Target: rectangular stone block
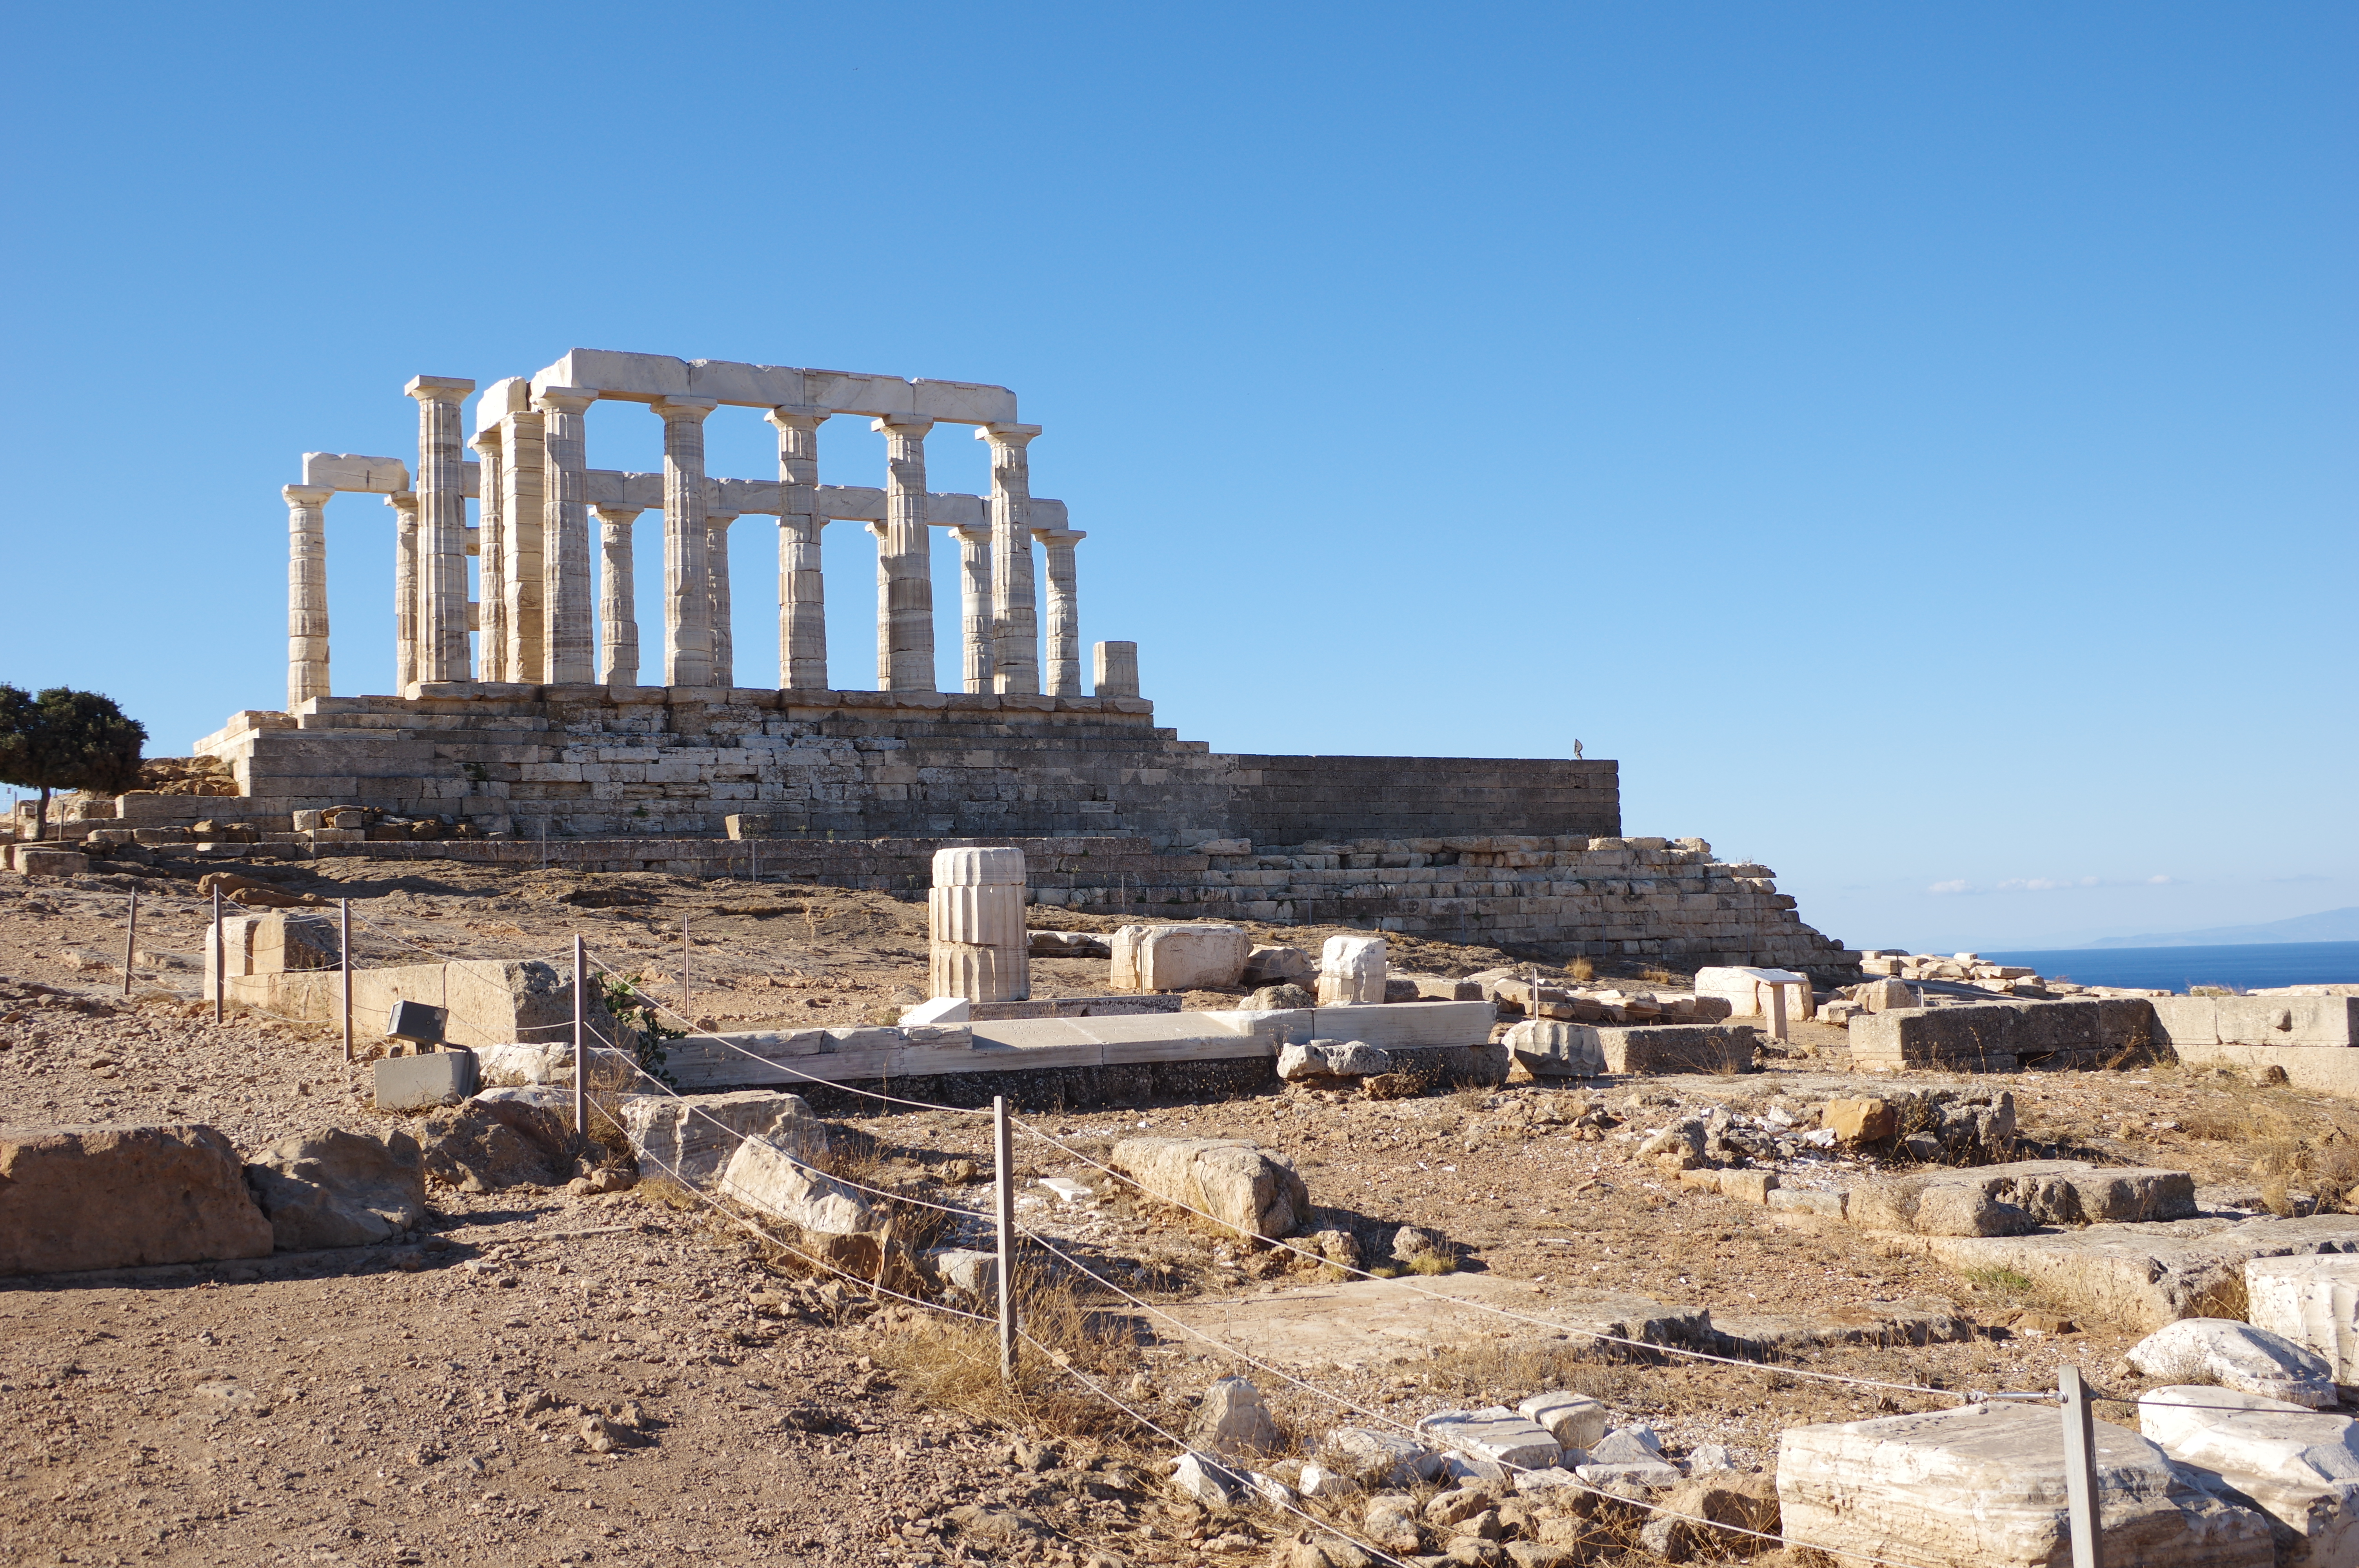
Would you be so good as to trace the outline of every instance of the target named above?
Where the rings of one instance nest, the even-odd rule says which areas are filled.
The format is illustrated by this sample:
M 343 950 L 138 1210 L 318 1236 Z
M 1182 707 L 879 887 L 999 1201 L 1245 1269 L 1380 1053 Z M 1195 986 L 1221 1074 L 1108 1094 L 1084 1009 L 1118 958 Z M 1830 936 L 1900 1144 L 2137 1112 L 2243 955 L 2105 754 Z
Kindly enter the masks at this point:
M 1114 989 L 1152 992 L 1234 988 L 1238 984 L 1253 944 L 1242 925 L 1205 922 L 1119 927 L 1111 939 L 1112 960 L 1110 983 Z
M 1749 1025 L 1654 1025 L 1647 1026 L 1593 1026 L 1608 1073 L 1636 1075 L 1680 1073 L 1725 1074 L 1749 1072 L 1755 1067 L 1755 1030 Z
M 382 1058 L 374 1065 L 375 1106 L 378 1110 L 412 1110 L 461 1102 L 476 1091 L 477 1062 L 473 1051 L 453 1048 L 418 1055 Z
M 2251 1259 L 2244 1266 L 2248 1320 L 2252 1325 L 2303 1345 L 2327 1360 L 2333 1369 L 2333 1380 L 2347 1391 L 2359 1387 L 2359 1255 L 2335 1254 Z

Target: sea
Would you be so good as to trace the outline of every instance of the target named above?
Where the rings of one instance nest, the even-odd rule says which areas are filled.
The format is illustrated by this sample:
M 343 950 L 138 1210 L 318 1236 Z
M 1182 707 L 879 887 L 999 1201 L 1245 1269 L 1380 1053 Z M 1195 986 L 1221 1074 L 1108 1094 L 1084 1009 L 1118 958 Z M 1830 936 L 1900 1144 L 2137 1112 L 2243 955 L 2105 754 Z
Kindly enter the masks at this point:
M 2172 989 L 2182 993 L 2196 986 L 2222 987 L 2238 990 L 2310 983 L 2359 983 L 2359 942 L 2192 946 L 1981 953 L 1984 961 L 2031 968 L 2048 979 L 2066 979 L 2080 984 Z

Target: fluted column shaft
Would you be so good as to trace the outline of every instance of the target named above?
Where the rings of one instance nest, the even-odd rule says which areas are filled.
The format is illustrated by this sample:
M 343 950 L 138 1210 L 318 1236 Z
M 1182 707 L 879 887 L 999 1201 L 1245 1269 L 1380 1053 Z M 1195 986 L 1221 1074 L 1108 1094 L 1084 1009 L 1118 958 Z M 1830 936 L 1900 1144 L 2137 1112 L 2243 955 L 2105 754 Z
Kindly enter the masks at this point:
M 478 640 L 478 665 L 483 680 L 507 681 L 509 616 L 506 573 L 506 537 L 502 429 L 496 425 L 479 431 L 471 443 L 480 457 L 478 568 L 477 572 L 481 622 Z
M 386 496 L 386 504 L 397 512 L 394 585 L 396 646 L 396 695 L 406 694 L 407 687 L 420 678 L 419 650 L 420 579 L 419 506 L 414 492 L 398 492 Z
M 1036 694 L 1040 690 L 1038 633 L 1029 525 L 1028 442 L 1040 432 L 1038 426 L 1006 424 L 979 428 L 976 438 L 991 443 L 992 615 L 994 625 L 994 683 L 997 692 Z
M 707 399 L 665 399 L 652 405 L 664 422 L 665 537 L 665 685 L 679 687 L 705 687 L 712 684 L 710 590 L 706 563 L 704 419 L 718 404 Z
M 416 489 L 419 512 L 422 628 L 419 638 L 419 680 L 429 682 L 463 681 L 469 677 L 468 587 L 465 564 L 466 522 L 460 404 L 476 384 L 462 378 L 418 376 L 404 388 L 419 404 L 419 460 Z
M 546 460 L 545 415 L 528 410 L 504 416 L 499 424 L 505 458 L 501 475 L 504 540 L 502 583 L 505 598 L 506 643 L 500 654 L 500 680 L 538 685 L 542 679 L 545 662 L 544 531 L 546 507 Z
M 639 632 L 636 618 L 632 524 L 639 514 L 639 508 L 592 508 L 599 525 L 601 550 L 599 626 L 601 643 L 601 679 L 607 685 L 636 686 L 639 680 Z
M 962 689 L 969 693 L 985 693 L 993 691 L 994 664 L 993 574 L 995 530 L 987 524 L 958 527 L 952 530 L 960 545 L 962 599 Z
M 709 612 L 712 639 L 712 686 L 734 687 L 734 639 L 728 550 L 728 528 L 739 514 L 708 511 L 705 530 Z
M 282 495 L 289 508 L 288 621 L 288 711 L 307 698 L 330 696 L 329 624 L 326 583 L 324 507 L 334 492 L 329 488 L 291 485 L 283 487 Z
M 766 416 L 778 430 L 778 464 L 783 497 L 779 525 L 779 681 L 784 688 L 827 689 L 828 678 L 821 543 L 824 520 L 818 515 L 817 427 L 828 416 L 823 410 L 781 406 Z
M 931 691 L 936 689 L 929 530 L 925 515 L 927 487 L 924 440 L 934 421 L 928 417 L 894 414 L 874 421 L 872 427 L 886 435 L 888 471 L 886 529 L 880 551 L 880 690 Z
M 1075 547 L 1087 531 L 1066 529 L 1035 531 L 1045 549 L 1049 584 L 1048 603 L 1046 694 L 1059 696 L 1082 696 L 1080 624 L 1078 611 Z
M 584 415 L 596 395 L 578 389 L 552 387 L 539 390 L 533 400 L 545 417 L 545 459 L 548 477 L 542 517 L 544 660 L 540 678 L 550 684 L 583 684 L 594 679 L 594 637 L 586 497 L 587 489 Z

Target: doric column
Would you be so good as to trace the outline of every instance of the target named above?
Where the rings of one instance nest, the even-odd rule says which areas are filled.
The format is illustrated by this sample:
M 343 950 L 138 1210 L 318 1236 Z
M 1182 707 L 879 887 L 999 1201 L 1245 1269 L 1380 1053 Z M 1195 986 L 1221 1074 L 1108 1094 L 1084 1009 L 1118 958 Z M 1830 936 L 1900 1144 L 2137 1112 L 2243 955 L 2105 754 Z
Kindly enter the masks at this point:
M 420 581 L 419 508 L 415 493 L 404 492 L 386 495 L 386 503 L 397 513 L 395 580 L 396 678 L 395 695 L 404 695 L 410 684 L 419 679 L 419 637 Z
M 706 563 L 712 670 L 710 684 L 716 687 L 734 687 L 734 635 L 731 620 L 731 589 L 728 554 L 728 526 L 740 514 L 709 510 L 705 518 Z
M 591 569 L 586 503 L 586 460 L 583 416 L 596 394 L 568 387 L 549 387 L 536 393 L 534 406 L 545 417 L 545 457 L 547 480 L 542 517 L 544 661 L 542 679 L 550 684 L 585 684 L 595 678 Z
M 545 415 L 525 409 L 504 416 L 499 423 L 504 450 L 502 481 L 505 546 L 502 581 L 506 600 L 506 644 L 501 656 L 502 680 L 538 685 L 545 666 L 544 534 L 546 491 Z
M 978 428 L 975 438 L 990 442 L 993 557 L 992 617 L 995 630 L 994 683 L 999 692 L 1034 694 L 1040 690 L 1038 633 L 1029 526 L 1028 442 L 1040 432 L 1038 425 L 1003 424 Z
M 599 523 L 601 551 L 599 623 L 601 642 L 601 679 L 607 685 L 635 686 L 638 684 L 639 633 L 636 617 L 632 524 L 641 509 L 620 507 L 592 507 L 590 512 Z
M 986 693 L 993 690 L 994 657 L 992 598 L 995 531 L 988 524 L 960 526 L 951 530 L 960 544 L 962 646 L 962 686 L 967 693 Z
M 665 526 L 665 685 L 674 687 L 711 686 L 712 672 L 709 589 L 705 555 L 705 484 L 703 420 L 718 405 L 714 399 L 659 399 L 652 405 L 664 422 Z
M 483 680 L 507 681 L 507 656 L 509 639 L 508 598 L 506 585 L 506 539 L 502 429 L 497 424 L 479 431 L 470 443 L 480 456 L 478 567 L 477 573 L 481 623 L 478 643 L 478 664 Z
M 886 529 L 880 553 L 883 599 L 880 604 L 880 689 L 919 691 L 937 690 L 934 658 L 929 527 L 925 516 L 927 488 L 924 440 L 934 421 L 929 416 L 896 414 L 874 420 L 871 427 L 886 435 L 888 469 Z
M 330 488 L 290 485 L 281 488 L 289 510 L 288 625 L 288 711 L 308 698 L 330 695 L 329 623 L 325 573 L 324 507 L 334 492 Z
M 463 378 L 417 376 L 404 388 L 419 405 L 419 460 L 416 490 L 419 508 L 421 624 L 419 638 L 419 680 L 426 682 L 464 681 L 470 674 L 467 613 L 466 523 L 460 404 L 476 383 Z
M 821 537 L 825 520 L 818 515 L 817 427 L 828 416 L 824 409 L 792 406 L 775 407 L 766 417 L 778 430 L 778 470 L 784 494 L 779 520 L 779 680 L 783 688 L 828 689 Z
M 1134 641 L 1102 641 L 1094 644 L 1094 666 L 1091 695 L 1101 697 L 1137 697 L 1140 694 L 1137 663 L 1137 643 Z
M 872 521 L 862 525 L 877 542 L 876 589 L 876 665 L 878 689 L 890 689 L 889 674 L 891 663 L 891 622 L 890 611 L 892 574 L 888 559 L 888 524 Z
M 1086 535 L 1086 530 L 1046 529 L 1033 533 L 1045 547 L 1049 584 L 1046 694 L 1059 696 L 1082 696 L 1080 633 L 1077 597 L 1075 546 Z

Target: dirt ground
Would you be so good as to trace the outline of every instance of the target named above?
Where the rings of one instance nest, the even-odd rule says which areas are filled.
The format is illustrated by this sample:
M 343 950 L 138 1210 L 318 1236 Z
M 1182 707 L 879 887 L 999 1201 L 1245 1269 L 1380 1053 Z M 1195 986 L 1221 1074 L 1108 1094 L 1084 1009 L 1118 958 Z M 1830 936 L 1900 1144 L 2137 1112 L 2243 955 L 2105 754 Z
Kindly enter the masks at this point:
M 694 1196 L 653 1183 L 601 1198 L 527 1187 L 474 1195 L 440 1187 L 428 1225 L 399 1245 L 245 1263 L 0 1284 L 0 1563 L 666 1563 L 1251 1562 L 1283 1547 L 1299 1520 L 1180 1502 L 1160 1482 L 1170 1446 L 1038 1360 L 1020 1406 L 967 1372 L 988 1360 L 988 1337 L 817 1278 Z M 1391 1419 L 1571 1386 L 1658 1430 L 1669 1453 L 1723 1443 L 1741 1466 L 1771 1464 L 1781 1427 L 1918 1406 L 1905 1397 L 1796 1376 L 1815 1369 L 1951 1390 L 2050 1388 L 2066 1359 L 2104 1381 L 2132 1336 L 2103 1322 L 2010 1333 L 2010 1316 L 2049 1305 L 2002 1280 L 1963 1280 L 1844 1227 L 1824 1228 L 1680 1185 L 1636 1155 L 1636 1137 L 1687 1109 L 1805 1112 L 1832 1095 L 1941 1087 L 2012 1092 L 2025 1139 L 2059 1154 L 2180 1168 L 2255 1206 L 2333 1206 L 2359 1175 L 2359 1116 L 2349 1104 L 2178 1069 L 1904 1080 L 1835 1071 L 1837 1033 L 1803 1030 L 1793 1054 L 1754 1075 L 1459 1089 L 1398 1100 L 1288 1090 L 1206 1103 L 1035 1111 L 1026 1119 L 1074 1151 L 1019 1142 L 1021 1173 L 1080 1185 L 1026 1188 L 1019 1217 L 1147 1305 L 1081 1283 L 1067 1351 L 1147 1419 L 1177 1433 L 1212 1378 L 1244 1369 L 1299 1435 Z M 1985 1330 L 1961 1344 L 1816 1348 L 1763 1367 L 1613 1358 L 1502 1320 L 1487 1337 L 1302 1373 L 1322 1394 L 1231 1364 L 1155 1314 L 1261 1301 L 1321 1281 L 1315 1264 L 1235 1243 L 1127 1193 L 1088 1162 L 1136 1131 L 1248 1137 L 1293 1159 L 1326 1227 L 1431 1226 L 1452 1243 L 1461 1273 L 1521 1283 L 1542 1303 L 1618 1291 L 1730 1314 L 1941 1303 Z M 203 1121 L 250 1154 L 287 1133 L 383 1125 L 329 1028 L 242 1015 L 217 1028 L 196 996 L 205 913 L 184 867 L 159 875 L 0 880 L 0 1124 Z M 576 930 L 653 995 L 721 1028 L 871 1022 L 921 995 L 924 906 L 843 890 L 379 862 L 356 858 L 269 869 L 288 890 L 353 899 L 359 960 L 556 956 Z M 982 1209 L 989 1184 L 943 1184 L 948 1155 L 990 1163 L 982 1119 L 943 1110 L 836 1119 L 880 1181 Z M 1396 968 L 1465 975 L 1508 960 L 1498 951 L 1396 940 Z M 1038 994 L 1103 991 L 1103 960 L 1034 960 Z M 119 986 L 126 893 L 139 887 L 142 915 L 131 998 Z M 1845 1180 L 1861 1169 L 1832 1152 L 1795 1164 L 1791 1181 Z M 1116 923 L 1041 910 L 1038 925 L 1103 929 Z M 1608 1130 L 1593 1141 L 1566 1124 L 1593 1105 Z M 1255 932 L 1314 948 L 1328 928 Z M 972 1220 L 951 1219 L 943 1240 L 982 1239 Z

